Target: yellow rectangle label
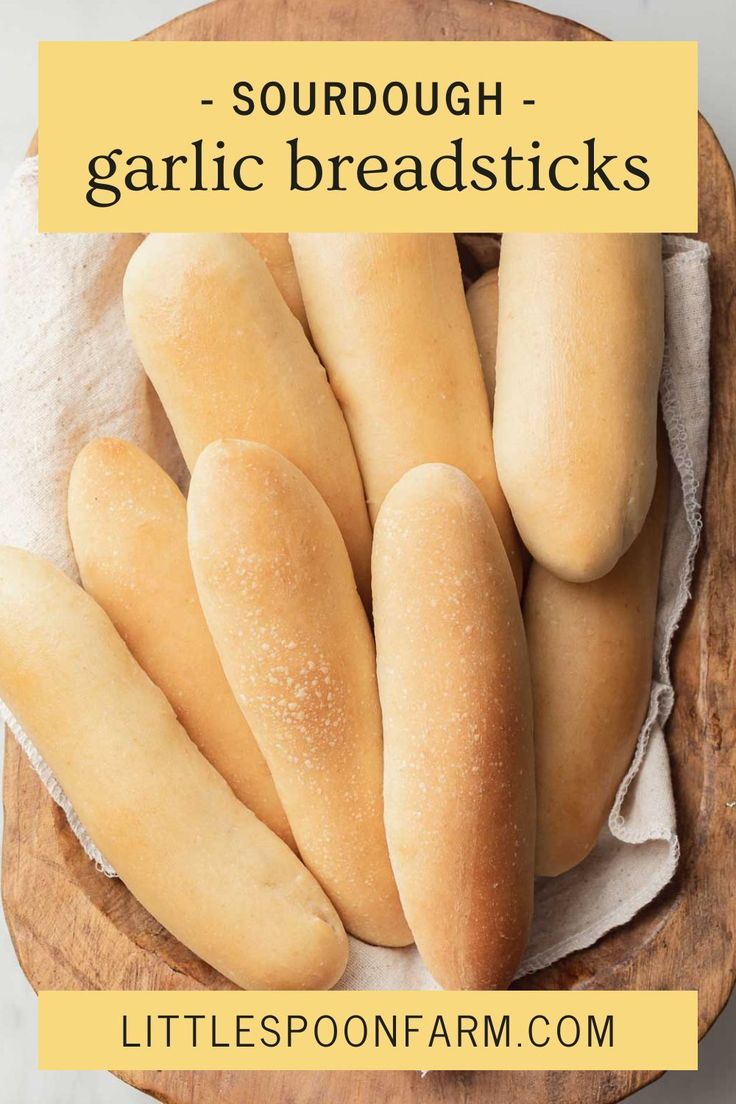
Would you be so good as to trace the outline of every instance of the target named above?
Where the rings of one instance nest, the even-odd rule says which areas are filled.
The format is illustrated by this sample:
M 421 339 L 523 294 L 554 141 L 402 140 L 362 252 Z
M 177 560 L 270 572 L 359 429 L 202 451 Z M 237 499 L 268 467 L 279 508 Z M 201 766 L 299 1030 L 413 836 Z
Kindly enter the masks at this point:
M 586 991 L 438 992 L 434 991 L 248 992 L 45 991 L 39 993 L 39 1065 L 40 1069 L 189 1070 L 580 1070 L 697 1069 L 698 1016 L 696 991 Z
M 349 42 L 55 43 L 40 44 L 39 226 L 42 231 L 504 231 L 695 231 L 697 227 L 697 44 L 692 42 Z

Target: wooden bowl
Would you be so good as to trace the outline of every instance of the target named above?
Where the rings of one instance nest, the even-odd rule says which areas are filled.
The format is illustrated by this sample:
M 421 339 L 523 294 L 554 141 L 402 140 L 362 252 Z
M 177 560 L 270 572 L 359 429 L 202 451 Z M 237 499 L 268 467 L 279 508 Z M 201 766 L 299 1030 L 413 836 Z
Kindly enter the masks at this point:
M 700 118 L 700 235 L 712 248 L 712 411 L 709 470 L 704 502 L 705 529 L 690 604 L 672 656 L 676 701 L 668 732 L 683 856 L 674 881 L 628 925 L 609 934 L 595 945 L 523 980 L 524 988 L 699 989 L 699 1032 L 707 1031 L 728 998 L 736 973 L 736 777 L 733 612 L 736 607 L 736 509 L 736 380 L 734 360 L 736 328 L 736 204 L 733 175 L 709 124 Z M 21 966 L 35 989 L 95 988 L 188 989 L 229 987 L 228 983 L 169 936 L 132 898 L 123 885 L 97 874 L 11 736 L 7 736 L 4 787 L 5 814 L 3 897 L 8 925 Z M 530 1072 L 436 1073 L 422 1080 L 416 1073 L 150 1072 L 123 1073 L 124 1079 L 155 1098 L 175 1104 L 255 1104 L 267 1098 L 301 1104 L 366 1104 L 380 1099 L 393 1104 L 442 1104 L 449 1101 L 568 1102 L 580 1099 L 612 1104 L 659 1076 L 659 1072 Z M 574 23 L 506 0 L 373 0 L 362 4 L 353 0 L 218 0 L 179 18 L 147 36 L 156 39 L 503 39 L 590 40 L 602 37 Z

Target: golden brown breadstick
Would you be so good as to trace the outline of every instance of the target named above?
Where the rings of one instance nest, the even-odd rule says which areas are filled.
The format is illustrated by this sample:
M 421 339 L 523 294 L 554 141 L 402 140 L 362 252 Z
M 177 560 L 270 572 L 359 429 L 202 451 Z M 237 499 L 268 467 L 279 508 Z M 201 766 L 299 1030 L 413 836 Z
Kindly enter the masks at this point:
M 390 854 L 407 920 L 430 973 L 444 988 L 502 988 L 510 983 L 525 946 L 532 910 L 535 815 L 530 681 L 523 626 L 514 582 L 495 523 L 477 487 L 459 469 L 432 463 L 408 472 L 386 496 L 374 532 L 373 585 L 378 674 L 385 738 L 385 815 Z
M 285 303 L 258 252 L 239 234 L 150 234 L 131 257 L 123 284 L 126 319 L 139 356 L 163 403 L 190 470 L 202 449 L 213 440 L 232 437 L 264 442 L 287 456 L 315 485 L 335 516 L 349 551 L 359 589 L 365 600 L 369 596 L 370 528 L 360 474 L 347 427 L 324 370 L 303 331 Z
M 108 618 L 92 598 L 54 566 L 22 550 L 0 547 L 0 694 L 54 773 L 91 838 L 141 904 L 181 942 L 235 983 L 246 988 L 327 988 L 339 978 L 347 961 L 347 942 L 339 918 L 317 883 L 284 842 L 246 808 L 188 738 L 164 696 L 135 662 Z
M 295 466 L 267 446 L 233 441 L 212 443 L 202 454 L 193 473 L 189 499 L 189 535 L 192 563 L 202 605 L 227 676 L 270 767 L 303 860 L 325 888 L 349 931 L 370 943 L 402 945 L 412 941 L 402 913 L 388 855 L 383 822 L 381 722 L 376 683 L 374 645 L 368 622 L 354 585 L 344 544 L 331 514 L 312 485 Z
M 478 353 L 465 299 L 456 246 L 452 234 L 291 233 L 290 240 L 313 337 L 348 422 L 363 476 L 370 512 L 373 519 L 390 487 L 410 468 L 428 461 L 442 461 L 459 467 L 477 483 L 492 510 L 518 582 L 521 570 L 517 538 L 510 513 L 498 483 L 493 453 L 490 418 Z
M 639 533 L 651 501 L 655 481 L 657 396 L 663 351 L 663 280 L 660 234 L 507 234 L 503 238 L 499 275 L 499 319 L 494 416 L 494 439 L 499 477 L 523 541 L 535 560 L 562 578 L 582 583 L 602 576 L 610 570 Z
M 251 233 L 244 234 L 245 238 L 254 246 L 266 264 L 278 289 L 287 305 L 306 331 L 309 330 L 303 301 L 287 233 Z
M 92 441 L 80 452 L 72 471 L 69 488 L 69 525 L 83 586 L 103 608 L 140 665 L 165 694 L 191 739 L 223 776 L 240 800 L 292 847 L 294 840 L 267 766 L 227 682 L 201 610 L 189 561 L 185 498 L 167 474 L 146 454 L 128 442 L 109 438 Z
M 661 552 L 667 514 L 669 458 L 661 449 L 655 496 L 642 532 L 608 575 L 584 585 L 562 581 L 537 564 L 532 564 L 523 603 L 530 658 L 534 704 L 538 822 L 536 872 L 555 876 L 581 862 L 593 847 L 612 806 L 619 785 L 629 765 L 646 712 L 652 677 L 652 657 Z

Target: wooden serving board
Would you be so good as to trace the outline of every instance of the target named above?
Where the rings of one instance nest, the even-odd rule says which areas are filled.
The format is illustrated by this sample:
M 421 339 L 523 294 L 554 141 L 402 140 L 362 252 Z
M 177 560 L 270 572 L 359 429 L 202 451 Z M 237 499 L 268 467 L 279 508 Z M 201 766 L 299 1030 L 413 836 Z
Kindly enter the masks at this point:
M 630 923 L 589 948 L 523 980 L 524 988 L 699 989 L 701 1034 L 707 1030 L 727 1000 L 736 976 L 736 793 L 736 704 L 733 636 L 736 605 L 736 207 L 733 175 L 710 125 L 700 119 L 700 233 L 712 248 L 712 413 L 709 468 L 704 505 L 705 528 L 691 601 L 672 659 L 677 702 L 668 729 L 683 855 L 674 882 Z M 35 989 L 92 988 L 192 989 L 229 987 L 228 983 L 163 931 L 119 883 L 97 874 L 11 736 L 7 736 L 4 788 L 3 898 L 7 920 L 21 966 Z M 564 1104 L 576 1100 L 616 1102 L 659 1075 L 655 1072 L 437 1073 L 423 1080 L 413 1073 L 140 1072 L 121 1075 L 133 1085 L 168 1104 L 257 1104 L 266 1099 L 293 1104 L 458 1104 L 478 1104 L 486 1100 Z M 218 0 L 183 16 L 147 36 L 156 39 L 442 39 L 589 40 L 601 37 L 573 22 L 504 0 L 382 0 Z

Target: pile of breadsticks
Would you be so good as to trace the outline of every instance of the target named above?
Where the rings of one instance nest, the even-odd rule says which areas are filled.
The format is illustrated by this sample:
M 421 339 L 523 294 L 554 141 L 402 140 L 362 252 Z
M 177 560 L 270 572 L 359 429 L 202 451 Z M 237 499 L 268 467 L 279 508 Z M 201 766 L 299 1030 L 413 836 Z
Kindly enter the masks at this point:
M 663 287 L 659 235 L 507 234 L 498 269 L 485 274 L 466 295 L 452 235 L 312 234 L 277 235 L 153 234 L 134 252 L 123 283 L 126 318 L 138 355 L 165 409 L 192 476 L 188 500 L 152 459 L 126 441 L 106 438 L 86 442 L 69 477 L 69 527 L 84 590 L 44 560 L 19 549 L 0 548 L 0 694 L 55 774 L 92 839 L 139 901 L 183 943 L 243 988 L 319 988 L 334 985 L 347 965 L 346 931 L 370 943 L 398 948 L 415 942 L 433 978 L 448 989 L 508 986 L 523 953 L 532 911 L 534 874 L 557 875 L 581 861 L 593 846 L 630 760 L 648 699 L 659 567 L 667 500 L 667 462 L 657 464 L 657 397 L 663 345 Z

